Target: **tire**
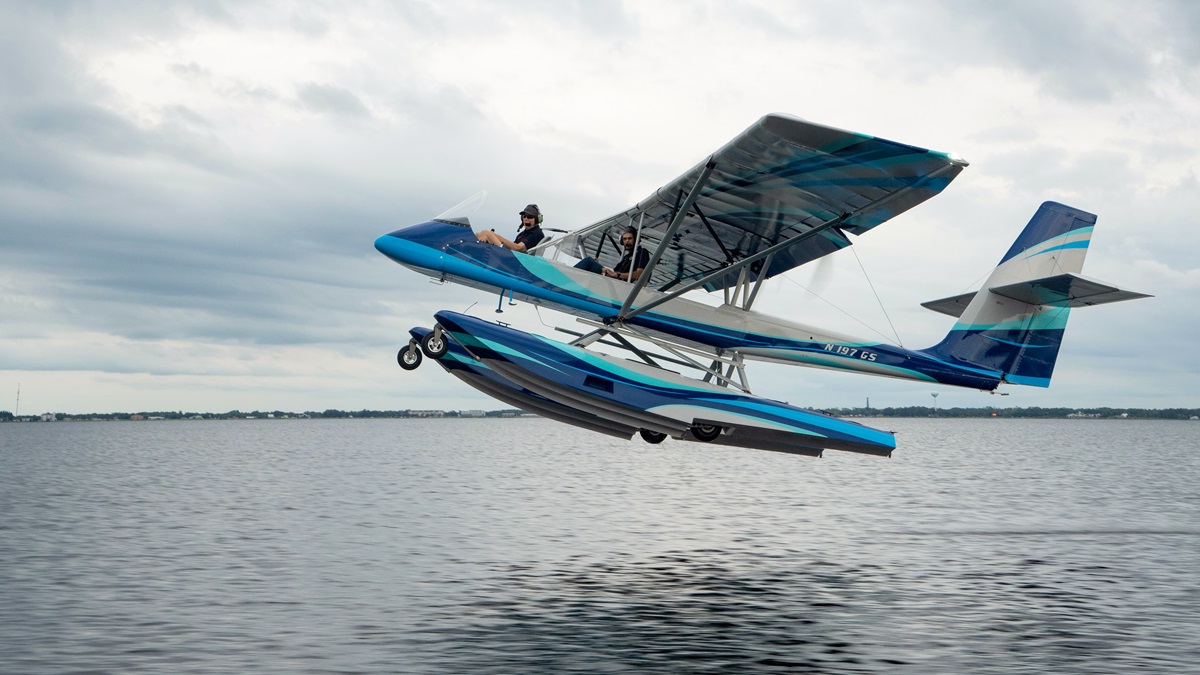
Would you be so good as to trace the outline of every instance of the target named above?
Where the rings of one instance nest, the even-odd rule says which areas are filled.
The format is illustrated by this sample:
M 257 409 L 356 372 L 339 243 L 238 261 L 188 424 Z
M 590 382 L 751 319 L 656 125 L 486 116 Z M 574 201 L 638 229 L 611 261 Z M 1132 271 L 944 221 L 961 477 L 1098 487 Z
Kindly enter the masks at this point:
M 704 442 L 710 442 L 717 439 L 721 433 L 721 427 L 716 425 L 702 424 L 698 423 L 691 426 L 691 434 L 699 441 Z
M 448 352 L 448 341 L 445 335 L 435 338 L 436 331 L 426 334 L 420 341 L 420 347 L 426 356 L 432 359 L 437 360 L 443 357 Z
M 653 444 L 658 444 L 664 441 L 667 436 L 666 434 L 645 429 L 639 429 L 639 433 L 642 439 L 648 443 Z
M 423 359 L 420 349 L 412 349 L 412 345 L 402 348 L 397 355 L 397 361 L 402 369 L 411 371 L 419 367 Z

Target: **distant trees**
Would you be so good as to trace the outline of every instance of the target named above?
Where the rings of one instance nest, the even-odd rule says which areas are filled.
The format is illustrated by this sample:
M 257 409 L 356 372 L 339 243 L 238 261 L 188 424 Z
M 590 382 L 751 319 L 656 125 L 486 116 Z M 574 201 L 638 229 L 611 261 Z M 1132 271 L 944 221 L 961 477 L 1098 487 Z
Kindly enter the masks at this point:
M 1172 408 L 1168 409 L 1035 407 L 998 408 L 994 407 L 970 408 L 936 408 L 924 406 L 869 408 L 863 407 L 822 409 L 825 413 L 840 417 L 882 417 L 999 418 L 1053 419 L 1076 418 L 1176 419 L 1186 420 L 1200 417 L 1200 409 Z M 328 408 L 324 412 L 309 411 L 298 413 L 276 410 L 268 412 L 259 411 L 245 412 L 236 409 L 223 413 L 202 413 L 179 411 L 149 411 L 76 414 L 53 413 L 57 420 L 96 420 L 103 421 L 128 420 L 135 415 L 146 420 L 212 419 L 323 418 L 333 419 L 356 418 L 464 418 L 474 417 L 497 418 L 520 416 L 526 413 L 517 409 L 506 409 L 486 411 L 467 411 L 467 415 L 459 411 L 419 410 L 372 410 L 346 411 Z M 0 423 L 16 421 L 16 417 L 9 411 L 0 410 Z M 37 421 L 40 416 L 21 416 L 23 421 Z
M 1070 417 L 1148 419 L 1189 419 L 1200 414 L 1200 409 L 1147 409 L 1103 407 L 1099 408 L 1031 407 L 998 408 L 994 407 L 972 408 L 937 408 L 922 406 L 828 409 L 824 411 L 840 417 L 928 417 L 951 418 L 982 418 L 986 417 L 1038 419 L 1060 419 Z

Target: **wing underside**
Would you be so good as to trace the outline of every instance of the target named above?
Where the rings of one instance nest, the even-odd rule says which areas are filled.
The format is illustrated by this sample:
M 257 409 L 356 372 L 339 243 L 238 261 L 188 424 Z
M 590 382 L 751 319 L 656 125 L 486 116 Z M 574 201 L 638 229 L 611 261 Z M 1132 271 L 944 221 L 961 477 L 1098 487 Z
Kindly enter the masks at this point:
M 808 122 L 791 116 L 772 114 L 764 117 L 705 160 L 631 208 L 566 236 L 563 245 L 579 256 L 596 256 L 608 267 L 620 260 L 619 233 L 627 227 L 640 227 L 640 243 L 652 252 L 660 245 L 681 205 L 687 205 L 690 191 L 698 193 L 671 236 L 648 285 L 660 289 L 707 278 L 702 287 L 711 291 L 736 285 L 741 270 L 720 273 L 745 259 L 775 249 L 746 267 L 750 280 L 771 277 L 850 245 L 846 234 L 858 235 L 932 197 L 946 187 L 968 163 L 950 155 Z M 709 165 L 712 173 L 703 179 Z

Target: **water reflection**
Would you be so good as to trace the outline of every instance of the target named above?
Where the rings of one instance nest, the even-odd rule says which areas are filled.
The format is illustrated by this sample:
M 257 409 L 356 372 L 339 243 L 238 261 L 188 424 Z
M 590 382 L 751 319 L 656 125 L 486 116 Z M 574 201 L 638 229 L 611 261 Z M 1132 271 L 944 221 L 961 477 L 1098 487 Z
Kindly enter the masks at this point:
M 477 597 L 445 610 L 471 619 L 461 632 L 426 632 L 427 646 L 442 642 L 453 666 L 474 671 L 536 666 L 555 671 L 626 669 L 681 668 L 697 672 L 742 667 L 815 669 L 854 664 L 903 664 L 863 644 L 851 613 L 880 569 L 876 566 L 853 567 L 824 562 L 799 563 L 747 551 L 700 550 L 639 558 L 629 554 L 598 562 L 582 556 L 563 561 L 551 570 L 538 565 L 511 565 L 476 584 Z
M 1200 484 L 1200 425 L 894 420 L 904 445 L 893 459 L 833 454 L 822 460 L 666 443 L 660 446 L 612 443 L 539 421 L 345 421 L 324 422 L 7 425 L 0 429 L 0 670 L 25 673 L 84 671 L 133 673 L 624 672 L 702 672 L 717 671 L 958 673 L 1187 671 L 1200 661 L 1200 505 L 1194 485 Z

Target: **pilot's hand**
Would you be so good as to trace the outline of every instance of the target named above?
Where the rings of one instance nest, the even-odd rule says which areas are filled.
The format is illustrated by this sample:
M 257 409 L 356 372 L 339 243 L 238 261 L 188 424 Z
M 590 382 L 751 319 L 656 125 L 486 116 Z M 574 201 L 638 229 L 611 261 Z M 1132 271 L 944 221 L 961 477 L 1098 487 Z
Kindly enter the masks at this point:
M 616 273 L 611 269 L 606 267 L 602 269 L 602 274 L 607 277 L 616 277 Z

